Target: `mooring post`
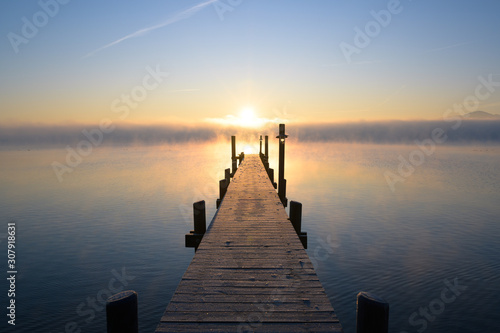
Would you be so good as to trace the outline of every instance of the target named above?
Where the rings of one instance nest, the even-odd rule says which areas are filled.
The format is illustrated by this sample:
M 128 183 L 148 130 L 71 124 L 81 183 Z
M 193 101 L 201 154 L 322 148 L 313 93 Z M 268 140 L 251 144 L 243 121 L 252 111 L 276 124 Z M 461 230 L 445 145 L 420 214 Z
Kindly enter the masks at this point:
M 286 188 L 286 181 L 284 178 L 285 156 L 285 140 L 288 136 L 285 133 L 285 124 L 279 124 L 279 135 L 275 138 L 279 138 L 279 174 L 278 181 L 279 179 L 278 188 L 278 195 L 284 207 L 287 207 Z
M 231 147 L 232 155 L 231 160 L 232 158 L 232 174 L 231 174 L 233 177 L 237 169 L 237 165 L 236 146 L 236 140 L 235 136 L 231 136 Z
M 266 160 L 267 162 L 269 157 L 268 152 L 268 137 L 266 134 L 265 139 L 265 154 L 264 152 Z
M 227 180 L 225 179 L 223 179 L 219 181 L 219 198 L 222 200 L 224 197 L 227 191 Z
M 206 219 L 205 200 L 193 203 L 193 207 L 194 229 L 194 233 L 197 234 L 204 234 L 206 231 Z
M 389 313 L 389 303 L 373 294 L 366 292 L 360 292 L 357 296 L 356 330 L 356 333 L 388 333 Z
M 193 208 L 194 230 L 189 231 L 191 232 L 185 235 L 185 247 L 194 247 L 196 250 L 201 241 L 206 230 L 206 219 L 205 200 L 193 203 Z
M 228 169 L 225 169 L 225 178 L 229 183 L 231 175 L 231 171 L 230 168 L 226 168 Z
M 297 234 L 300 234 L 301 230 L 302 207 L 302 204 L 298 202 L 294 201 L 290 201 L 290 220 Z
M 268 168 L 268 175 L 272 184 L 275 189 L 277 188 L 277 184 L 274 180 L 274 169 L 272 168 Z
M 260 136 L 260 150 L 259 155 L 261 158 L 261 160 L 263 155 L 262 150 L 262 141 L 263 139 L 261 134 Z
M 108 298 L 106 304 L 107 329 L 107 333 L 138 333 L 138 313 L 137 309 L 138 300 L 138 296 L 136 292 L 132 290 L 126 290 L 118 293 Z
M 304 248 L 307 249 L 307 233 L 301 231 L 302 213 L 302 204 L 299 202 L 294 201 L 290 201 L 290 220 Z

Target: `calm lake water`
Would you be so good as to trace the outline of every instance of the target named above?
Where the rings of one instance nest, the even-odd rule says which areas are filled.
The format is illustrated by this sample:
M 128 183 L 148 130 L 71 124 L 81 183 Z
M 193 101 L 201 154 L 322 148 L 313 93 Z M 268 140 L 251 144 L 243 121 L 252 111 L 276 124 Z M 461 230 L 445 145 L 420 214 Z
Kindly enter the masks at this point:
M 309 254 L 346 333 L 354 333 L 356 294 L 361 290 L 373 292 L 390 302 L 390 332 L 500 332 L 500 147 L 455 146 L 438 148 L 391 190 L 383 174 L 388 171 L 398 175 L 399 156 L 407 160 L 416 146 L 288 142 L 287 147 L 287 197 L 303 203 L 303 230 L 308 232 Z M 64 149 L 3 149 L 0 153 L 1 172 L 0 177 L 0 246 L 6 250 L 7 222 L 16 221 L 17 241 L 16 327 L 1 332 L 105 332 L 105 310 L 101 303 L 113 290 L 132 289 L 138 291 L 140 332 L 153 332 L 193 255 L 193 249 L 184 248 L 184 236 L 192 227 L 192 202 L 207 200 L 207 218 L 214 216 L 219 180 L 224 177 L 223 170 L 230 166 L 230 147 L 228 143 L 175 145 L 156 147 L 118 147 L 97 149 L 59 183 L 51 167 L 53 161 L 65 162 Z M 277 154 L 271 146 L 271 164 L 277 170 Z M 4 300 L 1 327 L 8 327 Z M 2 295 L 9 289 L 4 279 Z

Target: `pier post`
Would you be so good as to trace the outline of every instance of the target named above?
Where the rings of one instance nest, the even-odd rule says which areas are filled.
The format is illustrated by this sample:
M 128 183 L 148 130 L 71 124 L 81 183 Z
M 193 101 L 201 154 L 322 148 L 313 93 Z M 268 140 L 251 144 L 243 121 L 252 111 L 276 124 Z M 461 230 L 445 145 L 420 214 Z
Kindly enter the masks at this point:
M 373 294 L 366 292 L 360 292 L 357 296 L 356 330 L 356 333 L 388 333 L 389 313 L 389 303 Z
M 230 181 L 231 176 L 231 172 L 230 168 L 226 168 L 228 169 L 225 169 L 225 179 L 228 181 Z
M 272 168 L 268 168 L 268 175 L 272 184 L 275 189 L 277 188 L 277 184 L 274 180 L 274 169 Z
M 266 134 L 265 139 L 265 153 L 264 153 L 267 163 L 268 161 L 269 156 L 268 151 L 268 137 Z
M 260 137 L 260 150 L 259 155 L 262 159 L 263 152 L 262 154 L 262 141 L 263 139 L 261 134 Z
M 294 201 L 290 201 L 290 220 L 297 234 L 299 234 L 301 230 L 302 207 L 302 204 L 298 202 Z
M 194 233 L 197 234 L 204 234 L 206 231 L 206 219 L 205 200 L 193 203 L 193 207 L 194 227 Z
M 278 181 L 279 179 L 278 186 L 278 195 L 284 207 L 287 207 L 286 188 L 286 180 L 284 179 L 285 157 L 285 140 L 288 136 L 285 133 L 285 124 L 279 124 L 279 135 L 275 138 L 279 138 L 279 174 Z
M 138 333 L 138 296 L 136 292 L 132 290 L 126 290 L 118 293 L 108 298 L 106 304 L 107 329 L 107 333 Z
M 231 149 L 232 153 L 231 157 L 232 161 L 232 171 L 231 176 L 235 176 L 233 175 L 235 174 L 237 169 L 237 165 L 236 146 L 236 138 L 235 136 L 231 136 Z
M 299 202 L 294 201 L 290 201 L 290 220 L 304 248 L 307 249 L 307 233 L 301 231 L 302 213 L 302 204 Z
M 190 233 L 185 235 L 185 247 L 194 247 L 196 250 L 202 239 L 206 231 L 206 213 L 205 200 L 193 203 L 194 230 L 191 230 Z

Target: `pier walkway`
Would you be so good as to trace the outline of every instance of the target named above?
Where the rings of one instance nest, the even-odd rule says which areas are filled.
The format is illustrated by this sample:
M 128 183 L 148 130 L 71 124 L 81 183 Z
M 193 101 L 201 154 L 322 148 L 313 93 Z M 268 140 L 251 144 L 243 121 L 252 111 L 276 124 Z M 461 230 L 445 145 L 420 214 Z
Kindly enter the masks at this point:
M 204 236 L 190 264 L 167 307 L 155 332 L 343 332 L 335 312 L 294 229 L 258 155 L 246 155 L 231 182 L 215 217 Z

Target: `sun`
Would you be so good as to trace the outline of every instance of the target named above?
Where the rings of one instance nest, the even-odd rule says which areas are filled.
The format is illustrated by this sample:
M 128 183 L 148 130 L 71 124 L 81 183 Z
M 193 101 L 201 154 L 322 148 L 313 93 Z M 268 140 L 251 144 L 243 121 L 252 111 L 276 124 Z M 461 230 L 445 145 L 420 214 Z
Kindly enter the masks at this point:
M 255 154 L 255 151 L 253 146 L 249 145 L 245 145 L 244 148 L 244 154 L 246 155 L 251 154 Z
M 254 127 L 258 126 L 260 121 L 252 107 L 245 107 L 240 111 L 239 118 L 240 125 L 246 127 Z

